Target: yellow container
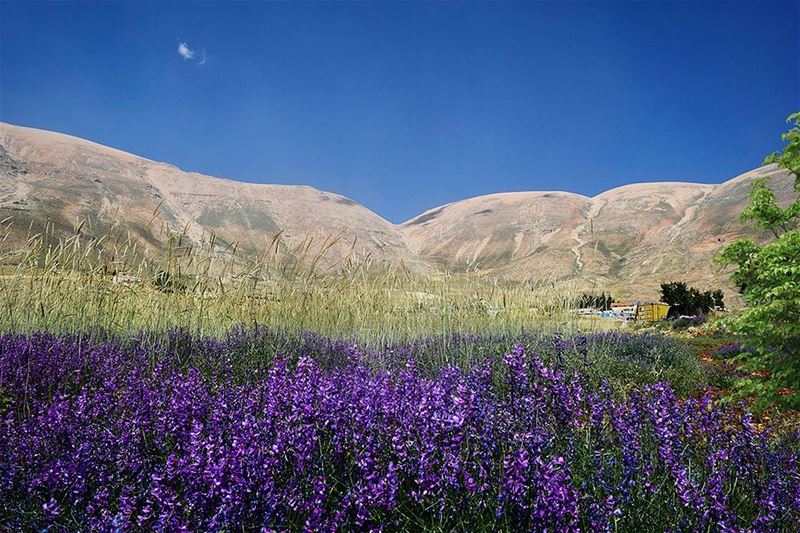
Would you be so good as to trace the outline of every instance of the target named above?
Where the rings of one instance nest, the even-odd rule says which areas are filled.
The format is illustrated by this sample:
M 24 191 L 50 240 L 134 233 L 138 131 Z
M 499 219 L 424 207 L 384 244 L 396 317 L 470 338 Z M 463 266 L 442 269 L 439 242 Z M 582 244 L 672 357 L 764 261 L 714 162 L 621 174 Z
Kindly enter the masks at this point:
M 640 304 L 638 308 L 637 319 L 647 322 L 654 322 L 659 321 L 667 317 L 670 307 L 668 304 L 658 303 L 648 303 L 646 304 Z

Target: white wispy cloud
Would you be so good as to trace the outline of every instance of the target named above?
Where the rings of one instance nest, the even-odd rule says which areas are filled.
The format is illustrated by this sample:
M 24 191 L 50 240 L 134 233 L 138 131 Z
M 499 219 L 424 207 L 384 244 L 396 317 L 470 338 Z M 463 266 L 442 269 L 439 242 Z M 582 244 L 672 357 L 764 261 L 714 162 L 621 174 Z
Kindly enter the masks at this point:
M 184 41 L 180 41 L 177 50 L 178 54 L 185 60 L 194 62 L 199 65 L 202 65 L 206 63 L 206 55 L 204 49 L 197 50 L 189 47 L 188 43 Z
M 178 54 L 182 56 L 186 60 L 193 60 L 195 56 L 195 51 L 190 48 L 186 42 L 180 42 L 178 45 Z

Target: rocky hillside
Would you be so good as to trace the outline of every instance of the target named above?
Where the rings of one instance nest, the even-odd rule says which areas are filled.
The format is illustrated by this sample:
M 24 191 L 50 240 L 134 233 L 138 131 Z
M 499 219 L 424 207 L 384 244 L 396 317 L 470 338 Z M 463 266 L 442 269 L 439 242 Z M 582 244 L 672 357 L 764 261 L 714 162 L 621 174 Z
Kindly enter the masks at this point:
M 233 244 L 249 254 L 263 253 L 277 237 L 277 245 L 288 251 L 308 248 L 310 256 L 334 241 L 321 263 L 332 267 L 349 258 L 411 265 L 417 268 L 467 272 L 504 279 L 575 279 L 587 288 L 614 292 L 617 296 L 657 297 L 659 282 L 680 279 L 705 287 L 726 285 L 727 276 L 709 264 L 719 247 L 744 234 L 763 239 L 766 235 L 754 230 L 746 230 L 737 222 L 753 180 L 770 175 L 778 198 L 788 201 L 793 195 L 790 177 L 771 166 L 759 168 L 718 185 L 683 183 L 642 183 L 616 188 L 591 198 L 566 192 L 527 192 L 494 194 L 455 202 L 429 210 L 400 225 L 393 225 L 363 206 L 343 196 L 304 186 L 249 184 L 182 171 L 174 167 L 66 135 L 0 123 L 0 218 L 12 222 L 4 246 L 9 250 L 48 223 L 58 235 L 68 235 L 83 220 L 83 235 L 127 234 L 143 246 L 165 249 L 167 230 L 183 232 L 191 243 L 207 242 L 213 235 L 219 248 Z
M 645 183 L 629 185 L 607 191 L 592 198 L 564 192 L 530 192 L 494 194 L 451 203 L 429 210 L 400 226 L 412 250 L 426 260 L 448 270 L 477 272 L 494 277 L 515 279 L 534 278 L 576 278 L 587 288 L 595 287 L 622 296 L 657 297 L 660 281 L 683 280 L 705 287 L 727 286 L 727 276 L 709 263 L 721 245 L 745 235 L 760 239 L 766 237 L 765 233 L 744 228 L 737 219 L 747 203 L 747 194 L 753 181 L 769 175 L 779 200 L 788 201 L 792 194 L 792 183 L 787 174 L 770 165 L 744 174 L 719 185 L 684 183 Z
M 325 247 L 324 262 L 330 265 L 349 257 L 362 260 L 367 256 L 394 262 L 410 260 L 404 238 L 398 228 L 363 206 L 343 196 L 304 186 L 269 185 L 245 183 L 183 171 L 169 164 L 157 162 L 66 135 L 34 129 L 2 124 L 0 133 L 0 219 L 12 216 L 14 220 L 8 244 L 25 238 L 31 223 L 38 227 L 49 221 L 59 233 L 70 234 L 75 226 L 85 219 L 82 234 L 102 236 L 114 229 L 129 233 L 137 241 L 155 248 L 165 248 L 167 229 L 185 234 L 189 243 L 207 242 L 213 234 L 219 247 L 235 243 L 244 252 L 258 254 L 267 249 L 276 237 L 283 248 L 312 257 Z

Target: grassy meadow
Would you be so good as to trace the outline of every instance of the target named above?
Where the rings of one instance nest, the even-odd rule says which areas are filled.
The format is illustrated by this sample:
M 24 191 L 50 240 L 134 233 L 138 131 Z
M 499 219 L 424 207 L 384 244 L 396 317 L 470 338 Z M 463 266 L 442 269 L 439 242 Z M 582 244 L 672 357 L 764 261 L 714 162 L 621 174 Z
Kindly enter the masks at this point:
M 159 253 L 142 250 L 128 240 L 112 246 L 110 238 L 89 239 L 78 236 L 60 242 L 34 235 L 20 250 L 11 250 L 0 256 L 0 265 L 4 265 L 0 281 L 0 329 L 11 331 L 87 332 L 97 330 L 121 334 L 143 331 L 162 332 L 181 327 L 200 335 L 227 333 L 235 325 L 256 325 L 287 332 L 311 331 L 330 336 L 372 342 L 394 341 L 423 336 L 468 333 L 514 334 L 524 331 L 597 331 L 617 328 L 617 322 L 576 317 L 572 310 L 580 292 L 575 286 L 561 282 L 494 283 L 465 275 L 421 273 L 402 266 L 375 265 L 369 262 L 347 262 L 345 267 L 321 269 L 324 247 L 309 253 L 308 247 L 251 259 L 232 252 L 211 252 L 212 248 L 181 246 L 180 236 L 168 240 L 174 245 Z
M 573 309 L 581 293 L 568 283 L 501 284 L 466 276 L 422 274 L 409 268 L 350 262 L 346 267 L 323 270 L 320 255 L 290 254 L 256 258 L 173 245 L 159 255 L 105 239 L 72 238 L 58 242 L 33 235 L 24 247 L 1 254 L 0 298 L 0 521 L 13 530 L 214 531 L 379 531 L 794 531 L 800 517 L 800 434 L 785 427 L 763 430 L 744 406 L 717 401 L 713 391 L 729 378 L 701 361 L 684 341 L 656 332 L 638 332 L 614 321 L 577 317 Z

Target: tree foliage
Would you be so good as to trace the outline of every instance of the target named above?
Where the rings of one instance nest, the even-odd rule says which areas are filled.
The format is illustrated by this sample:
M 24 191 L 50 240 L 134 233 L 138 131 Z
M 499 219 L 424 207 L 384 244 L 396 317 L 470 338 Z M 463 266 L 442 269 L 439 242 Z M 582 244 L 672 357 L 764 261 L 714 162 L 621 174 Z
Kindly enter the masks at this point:
M 715 307 L 724 308 L 724 301 L 723 292 L 719 289 L 712 291 L 701 291 L 682 282 L 661 283 L 662 301 L 670 305 L 670 316 L 693 315 L 703 315 L 707 313 Z
M 744 379 L 739 385 L 742 392 L 757 395 L 762 406 L 777 402 L 800 405 L 800 304 L 800 194 L 786 207 L 782 208 L 769 186 L 769 179 L 762 179 L 754 183 L 750 195 L 750 203 L 741 216 L 742 223 L 751 222 L 757 227 L 769 230 L 774 237 L 772 241 L 762 245 L 748 239 L 740 239 L 721 250 L 715 261 L 724 265 L 734 265 L 732 279 L 742 294 L 747 307 L 728 321 L 731 329 L 746 336 L 752 352 L 745 354 L 747 366 L 752 370 L 768 370 L 769 380 Z M 795 113 L 786 120 L 791 124 L 789 131 L 781 136 L 785 143 L 784 149 L 767 157 L 764 163 L 773 163 L 789 171 L 794 178 L 794 192 L 800 193 L 800 113 Z
M 600 295 L 596 295 L 584 293 L 578 302 L 578 308 L 592 308 L 600 310 L 609 310 L 614 300 L 611 295 L 606 295 L 604 292 Z

